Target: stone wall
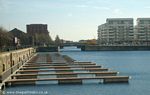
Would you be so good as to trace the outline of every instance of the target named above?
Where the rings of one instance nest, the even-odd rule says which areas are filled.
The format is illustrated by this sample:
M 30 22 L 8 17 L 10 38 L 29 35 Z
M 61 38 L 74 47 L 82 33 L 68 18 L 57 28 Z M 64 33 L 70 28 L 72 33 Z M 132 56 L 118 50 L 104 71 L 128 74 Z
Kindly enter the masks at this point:
M 59 51 L 57 46 L 50 46 L 48 47 L 39 47 L 35 50 L 38 52 L 58 52 Z
M 143 50 L 147 51 L 145 50 L 150 50 L 150 46 L 105 46 L 91 45 L 86 45 L 88 46 L 84 46 L 80 49 L 83 51 L 142 51 L 140 50 L 145 51 Z
M 1 82 L 5 79 L 11 74 L 15 71 L 27 60 L 37 51 L 33 48 L 25 48 L 27 49 L 22 49 L 13 51 L 0 53 L 0 82 Z

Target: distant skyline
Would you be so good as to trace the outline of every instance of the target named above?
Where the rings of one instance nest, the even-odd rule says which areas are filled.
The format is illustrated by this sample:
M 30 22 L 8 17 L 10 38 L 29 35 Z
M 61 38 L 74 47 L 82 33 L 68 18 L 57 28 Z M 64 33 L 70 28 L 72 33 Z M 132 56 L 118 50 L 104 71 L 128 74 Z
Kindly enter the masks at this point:
M 1 26 L 8 30 L 12 30 L 13 28 L 17 28 L 25 32 L 26 32 L 26 25 L 29 24 L 48 24 L 48 29 L 52 38 L 55 39 L 56 34 L 57 36 L 58 34 L 61 39 L 70 40 L 76 41 L 84 39 L 90 39 L 97 38 L 97 30 L 98 25 L 105 23 L 106 18 L 134 18 L 135 21 L 137 19 L 135 18 L 144 17 L 150 17 L 150 1 L 148 0 L 0 0 L 0 26 Z

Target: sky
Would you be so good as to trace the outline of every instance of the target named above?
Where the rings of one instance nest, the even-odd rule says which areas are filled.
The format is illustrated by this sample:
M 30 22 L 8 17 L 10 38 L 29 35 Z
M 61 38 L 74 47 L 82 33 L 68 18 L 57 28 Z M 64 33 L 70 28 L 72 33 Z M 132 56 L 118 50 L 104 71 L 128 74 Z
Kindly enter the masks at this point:
M 61 39 L 77 41 L 79 40 L 83 40 L 97 38 L 97 33 L 98 25 L 105 23 L 107 18 L 134 18 L 135 21 L 137 19 L 135 18 L 144 17 L 150 17 L 150 0 L 0 0 L 0 26 L 1 26 L 8 30 L 12 30 L 13 28 L 17 28 L 25 32 L 26 32 L 26 25 L 29 24 L 48 24 L 48 29 L 53 40 L 54 39 L 57 34 Z

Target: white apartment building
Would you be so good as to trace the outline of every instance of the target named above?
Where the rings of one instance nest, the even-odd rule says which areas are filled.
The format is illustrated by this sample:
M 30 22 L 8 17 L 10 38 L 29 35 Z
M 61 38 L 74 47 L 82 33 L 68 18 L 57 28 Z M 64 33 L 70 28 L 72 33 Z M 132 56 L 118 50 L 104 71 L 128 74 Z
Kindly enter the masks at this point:
M 150 18 L 137 18 L 137 24 L 135 28 L 135 32 L 136 38 L 137 41 L 142 44 L 143 43 L 144 44 L 146 42 L 150 42 Z
M 109 39 L 107 38 L 109 37 L 108 34 L 107 24 L 103 24 L 98 26 L 98 31 L 97 29 L 98 33 L 98 42 L 99 44 L 103 44 L 108 43 Z
M 116 44 L 128 44 L 132 43 L 132 42 L 134 39 L 134 33 L 133 29 L 134 31 L 133 24 L 133 18 L 108 18 L 106 21 L 106 23 L 99 26 L 98 27 L 98 43 L 101 44 L 105 45 L 109 44 L 108 45 L 114 44 L 118 45 Z

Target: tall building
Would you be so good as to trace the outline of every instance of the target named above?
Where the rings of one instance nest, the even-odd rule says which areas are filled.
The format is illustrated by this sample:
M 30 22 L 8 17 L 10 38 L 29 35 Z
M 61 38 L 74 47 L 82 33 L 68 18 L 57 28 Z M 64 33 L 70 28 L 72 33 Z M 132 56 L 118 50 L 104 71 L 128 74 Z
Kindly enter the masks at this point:
M 137 24 L 135 28 L 136 38 L 136 39 L 140 44 L 144 44 L 148 42 L 150 42 L 150 18 L 138 18 L 137 20 Z
M 45 33 L 43 34 L 48 34 L 47 24 L 29 24 L 31 25 L 27 25 L 26 29 L 27 27 L 27 33 L 33 35 L 38 34 L 36 33 L 40 34 L 43 33 L 41 34 Z
M 108 32 L 109 34 L 106 22 L 105 24 L 99 25 L 98 28 L 98 43 L 101 44 L 107 44 L 109 41 L 109 37 Z
M 27 25 L 26 29 L 27 27 L 27 34 L 28 34 L 32 37 L 32 41 L 33 45 L 42 46 L 48 45 L 53 42 L 52 41 L 52 40 L 50 36 L 47 28 L 47 24 L 29 24 L 31 25 Z
M 106 21 L 106 23 L 99 26 L 98 27 L 98 43 L 103 45 L 107 45 L 116 44 L 114 45 L 121 44 L 131 44 L 134 38 L 133 23 L 133 18 L 108 18 Z

